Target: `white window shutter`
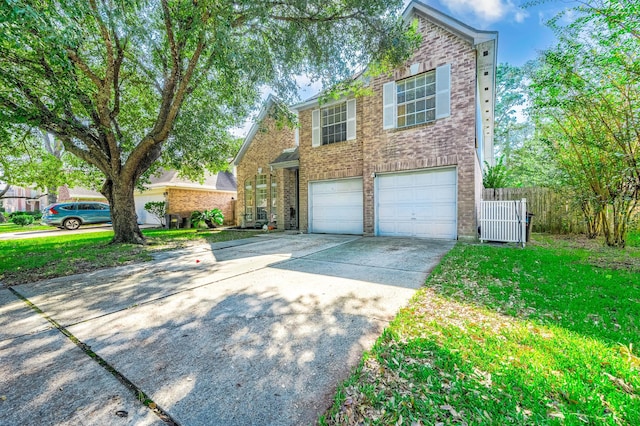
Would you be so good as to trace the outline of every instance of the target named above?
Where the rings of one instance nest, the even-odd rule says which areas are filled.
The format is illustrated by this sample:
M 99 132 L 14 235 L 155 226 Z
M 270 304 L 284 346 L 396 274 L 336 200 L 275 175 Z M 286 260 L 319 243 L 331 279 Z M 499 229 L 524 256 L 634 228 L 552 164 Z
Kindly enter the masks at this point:
M 384 84 L 383 89 L 383 129 L 391 129 L 396 127 L 396 86 L 395 82 L 389 82 Z
M 321 144 L 321 140 L 320 117 L 320 111 L 321 110 L 317 109 L 312 111 L 312 147 L 319 147 Z
M 436 94 L 435 117 L 437 119 L 448 117 L 451 113 L 450 108 L 451 101 L 450 100 L 451 64 L 446 64 L 436 68 Z
M 347 110 L 347 120 L 346 124 L 347 128 L 347 140 L 351 140 L 356 139 L 356 99 L 349 99 L 346 104 Z

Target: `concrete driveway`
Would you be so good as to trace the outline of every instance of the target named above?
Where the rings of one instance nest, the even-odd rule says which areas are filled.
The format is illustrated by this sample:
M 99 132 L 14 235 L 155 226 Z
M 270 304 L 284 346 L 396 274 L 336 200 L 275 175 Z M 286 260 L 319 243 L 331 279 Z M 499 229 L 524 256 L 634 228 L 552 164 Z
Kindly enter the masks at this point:
M 276 234 L 162 253 L 152 262 L 29 284 L 0 290 L 0 425 L 81 424 L 163 424 L 163 419 L 137 400 L 147 398 L 166 414 L 164 421 L 185 425 L 289 425 L 312 424 L 331 403 L 337 385 L 342 381 L 396 313 L 423 282 L 428 272 L 452 246 L 454 242 L 391 238 L 368 238 L 350 236 Z

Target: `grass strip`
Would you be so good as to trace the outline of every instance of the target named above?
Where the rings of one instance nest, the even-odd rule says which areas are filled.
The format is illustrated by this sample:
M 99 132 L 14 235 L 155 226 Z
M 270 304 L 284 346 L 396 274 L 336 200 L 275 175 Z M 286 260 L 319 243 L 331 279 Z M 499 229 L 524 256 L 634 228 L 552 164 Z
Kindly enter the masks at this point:
M 152 259 L 155 252 L 177 249 L 196 243 L 214 243 L 247 238 L 263 233 L 263 231 L 242 231 L 226 230 L 210 232 L 199 232 L 194 229 L 144 229 L 143 233 L 147 239 L 147 245 L 110 244 L 114 232 L 102 232 L 64 235 L 60 236 L 0 241 L 0 283 L 6 286 L 92 271 L 104 268 L 148 261 Z
M 32 231 L 37 231 L 48 230 L 55 229 L 50 226 L 41 225 L 35 223 L 30 225 L 24 226 L 17 225 L 13 223 L 9 222 L 10 223 L 0 223 L 0 234 L 5 233 L 27 232 Z
M 510 247 L 459 243 L 443 260 L 406 308 L 402 309 L 352 375 L 338 390 L 334 404 L 319 422 L 325 425 L 456 424 L 598 425 L 640 425 L 640 360 L 638 353 L 640 334 L 640 250 L 632 248 L 623 251 L 607 249 L 579 239 L 539 237 L 525 250 Z

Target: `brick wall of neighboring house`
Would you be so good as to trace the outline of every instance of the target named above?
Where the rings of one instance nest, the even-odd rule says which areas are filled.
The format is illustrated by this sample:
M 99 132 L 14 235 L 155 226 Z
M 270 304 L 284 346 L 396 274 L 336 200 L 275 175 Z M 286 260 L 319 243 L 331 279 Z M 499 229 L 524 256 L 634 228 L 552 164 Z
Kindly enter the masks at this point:
M 58 188 L 57 200 L 60 202 L 71 201 L 70 193 L 69 192 L 69 188 L 65 185 Z
M 245 212 L 244 206 L 245 194 L 245 181 L 251 178 L 255 192 L 255 179 L 258 173 L 258 169 L 262 168 L 262 173 L 267 175 L 267 204 L 269 207 L 271 202 L 270 195 L 271 181 L 274 177 L 278 185 L 278 205 L 277 220 L 278 228 L 282 228 L 284 224 L 280 218 L 285 218 L 285 209 L 286 211 L 284 193 L 280 195 L 285 186 L 283 181 L 286 171 L 277 171 L 271 172 L 269 164 L 285 149 L 294 147 L 294 130 L 287 127 L 278 128 L 273 118 L 267 116 L 260 124 L 260 128 L 253 138 L 249 147 L 242 158 L 240 163 L 237 167 L 237 186 L 236 225 L 242 225 Z
M 300 190 L 301 230 L 307 231 L 308 211 L 308 181 L 362 176 L 364 187 L 364 233 L 370 235 L 374 233 L 374 173 L 400 171 L 448 166 L 456 167 L 458 178 L 458 233 L 460 237 L 476 237 L 476 205 L 480 197 L 477 181 L 479 163 L 476 152 L 475 135 L 476 51 L 471 44 L 441 27 L 420 17 L 420 29 L 423 35 L 423 45 L 404 66 L 396 70 L 391 77 L 384 76 L 371 80 L 372 95 L 357 99 L 357 140 L 336 143 L 315 148 L 311 146 L 311 108 L 300 111 Z M 383 113 L 382 90 L 385 82 L 410 77 L 409 65 L 420 63 L 420 72 L 428 71 L 445 64 L 451 64 L 451 116 L 429 123 L 401 129 L 383 130 Z
M 193 211 L 209 210 L 215 208 L 219 208 L 224 215 L 224 225 L 230 225 L 234 224 L 235 199 L 237 198 L 237 193 L 230 191 L 218 191 L 190 190 L 178 188 L 169 188 L 167 198 L 168 205 L 167 210 L 167 214 L 176 214 L 182 217 L 189 217 Z

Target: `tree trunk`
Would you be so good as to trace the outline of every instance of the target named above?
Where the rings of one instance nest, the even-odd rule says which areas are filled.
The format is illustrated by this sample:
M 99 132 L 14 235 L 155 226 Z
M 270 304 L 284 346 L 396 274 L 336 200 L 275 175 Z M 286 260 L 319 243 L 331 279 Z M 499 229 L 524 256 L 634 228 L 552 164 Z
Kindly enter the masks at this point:
M 137 217 L 135 209 L 134 195 L 134 182 L 125 182 L 121 181 L 107 180 L 103 186 L 101 193 L 107 198 L 111 207 L 111 214 L 114 233 L 113 243 L 145 244 L 145 239 L 137 223 Z

